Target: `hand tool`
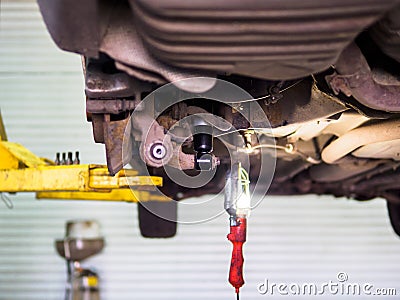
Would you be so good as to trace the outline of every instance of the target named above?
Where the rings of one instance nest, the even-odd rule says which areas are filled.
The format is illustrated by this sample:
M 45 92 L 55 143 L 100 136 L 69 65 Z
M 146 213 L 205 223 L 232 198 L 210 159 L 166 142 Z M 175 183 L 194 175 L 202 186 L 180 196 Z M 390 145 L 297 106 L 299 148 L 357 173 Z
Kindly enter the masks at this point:
M 237 299 L 239 299 L 239 289 L 244 285 L 243 270 L 244 259 L 243 254 L 243 245 L 246 241 L 247 219 L 251 208 L 250 203 L 249 180 L 248 174 L 240 163 L 236 163 L 232 167 L 226 178 L 225 193 L 225 208 L 230 216 L 230 232 L 227 236 L 228 240 L 232 242 L 233 245 L 231 262 L 229 274 L 229 282 L 235 289 L 237 295 Z

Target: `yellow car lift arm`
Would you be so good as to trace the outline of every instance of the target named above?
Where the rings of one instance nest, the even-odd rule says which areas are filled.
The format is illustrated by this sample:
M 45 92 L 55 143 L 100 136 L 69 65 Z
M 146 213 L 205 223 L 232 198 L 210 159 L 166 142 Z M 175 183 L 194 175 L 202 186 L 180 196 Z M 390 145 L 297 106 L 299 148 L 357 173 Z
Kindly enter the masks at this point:
M 109 175 L 107 167 L 103 165 L 84 164 L 74 165 L 56 165 L 50 160 L 41 158 L 37 156 L 24 147 L 16 143 L 8 142 L 0 114 L 0 193 L 5 192 L 11 193 L 26 192 L 36 192 L 37 199 L 95 200 L 135 202 L 156 200 L 157 201 L 169 201 L 169 198 L 153 194 L 151 190 L 158 186 L 162 186 L 162 178 L 157 176 L 139 176 L 137 171 L 128 169 L 121 170 L 114 176 Z

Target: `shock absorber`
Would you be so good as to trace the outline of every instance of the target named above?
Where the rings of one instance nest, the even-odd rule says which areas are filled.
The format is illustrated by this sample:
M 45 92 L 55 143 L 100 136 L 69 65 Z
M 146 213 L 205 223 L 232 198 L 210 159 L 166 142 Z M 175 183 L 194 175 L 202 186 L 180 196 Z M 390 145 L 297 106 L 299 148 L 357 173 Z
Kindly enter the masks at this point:
M 210 153 L 213 151 L 213 144 L 212 127 L 209 125 L 198 125 L 194 127 L 193 144 L 194 151 L 196 152 L 195 161 L 195 169 L 202 171 L 210 171 L 213 167 L 214 156 Z

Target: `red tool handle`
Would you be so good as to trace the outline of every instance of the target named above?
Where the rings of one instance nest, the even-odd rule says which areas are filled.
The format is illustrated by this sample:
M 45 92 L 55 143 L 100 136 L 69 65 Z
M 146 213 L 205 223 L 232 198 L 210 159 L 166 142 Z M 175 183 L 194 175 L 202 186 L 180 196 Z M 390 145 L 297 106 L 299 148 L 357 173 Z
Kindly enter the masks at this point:
M 237 294 L 239 292 L 239 288 L 244 284 L 243 273 L 243 265 L 244 261 L 242 248 L 244 243 L 246 240 L 246 218 L 237 218 L 238 226 L 230 226 L 230 232 L 226 238 L 231 241 L 233 245 L 232 255 L 229 276 L 229 281 L 234 288 Z

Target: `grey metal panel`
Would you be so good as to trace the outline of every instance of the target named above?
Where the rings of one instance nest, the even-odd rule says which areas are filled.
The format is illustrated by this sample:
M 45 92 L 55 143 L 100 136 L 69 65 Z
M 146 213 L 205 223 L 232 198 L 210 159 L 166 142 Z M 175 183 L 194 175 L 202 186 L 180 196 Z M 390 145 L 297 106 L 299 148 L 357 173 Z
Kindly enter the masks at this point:
M 65 276 L 65 264 L 57 255 L 53 245 L 54 239 L 64 237 L 64 223 L 69 219 L 84 218 L 97 219 L 101 224 L 107 244 L 103 253 L 87 261 L 87 265 L 95 266 L 101 275 L 102 299 L 108 300 L 141 299 L 233 299 L 233 289 L 226 283 L 231 245 L 227 240 L 228 222 L 225 215 L 208 223 L 179 226 L 178 235 L 170 240 L 151 240 L 140 238 L 135 204 L 53 201 L 35 201 L 33 193 L 10 196 L 16 207 L 10 211 L 0 202 L 0 300 L 62 299 Z M 379 287 L 396 287 L 400 294 L 400 242 L 390 228 L 383 200 L 362 203 L 329 197 L 303 196 L 299 197 L 268 197 L 250 216 L 248 240 L 245 246 L 245 274 L 246 284 L 242 291 L 242 299 L 286 299 L 282 297 L 260 296 L 255 287 L 266 278 L 274 282 L 297 283 L 334 280 L 337 272 L 346 271 L 351 282 L 370 282 Z M 83 162 L 104 162 L 103 146 L 92 143 L 91 126 L 85 120 L 83 87 L 79 56 L 59 51 L 52 43 L 41 20 L 35 3 L 31 1 L 6 2 L 1 1 L 0 60 L 0 104 L 10 140 L 20 142 L 39 155 L 53 157 L 56 151 L 80 149 Z M 179 208 L 179 213 L 196 216 L 200 212 L 185 205 Z M 214 205 L 222 208 L 222 199 L 216 199 Z M 397 299 L 382 296 L 376 299 Z
M 396 1 L 335 0 L 314 1 L 298 1 L 294 0 L 266 1 L 217 1 L 131 0 L 131 5 L 140 34 L 151 53 L 164 62 L 175 66 L 222 71 L 266 79 L 283 80 L 299 78 L 325 70 L 334 64 L 342 49 L 361 32 L 378 20 L 381 15 L 396 5 Z

